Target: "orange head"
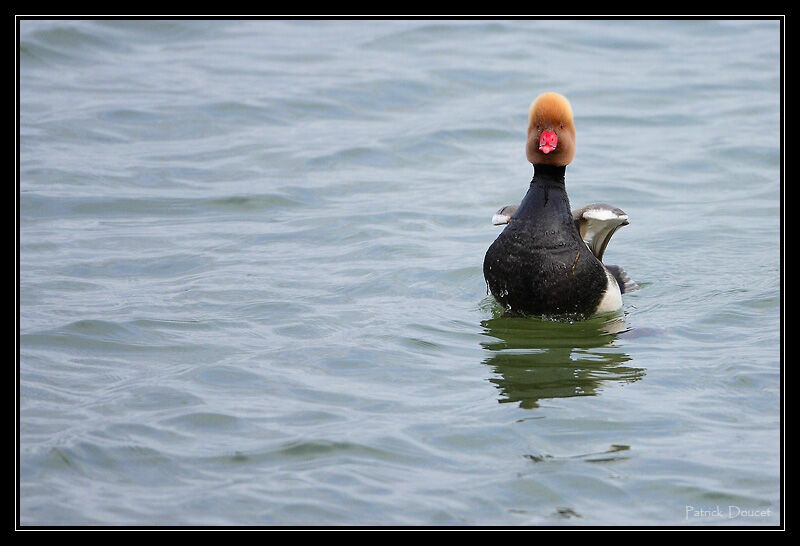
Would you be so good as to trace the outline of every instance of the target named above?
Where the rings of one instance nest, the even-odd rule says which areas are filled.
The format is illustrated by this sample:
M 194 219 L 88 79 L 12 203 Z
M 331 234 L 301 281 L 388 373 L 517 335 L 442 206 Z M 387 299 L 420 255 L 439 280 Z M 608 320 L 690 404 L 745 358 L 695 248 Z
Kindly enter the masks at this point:
M 566 98 L 558 93 L 548 92 L 539 95 L 530 107 L 526 152 L 528 160 L 533 164 L 544 164 L 560 166 L 567 166 L 574 158 L 576 138 L 572 109 Z

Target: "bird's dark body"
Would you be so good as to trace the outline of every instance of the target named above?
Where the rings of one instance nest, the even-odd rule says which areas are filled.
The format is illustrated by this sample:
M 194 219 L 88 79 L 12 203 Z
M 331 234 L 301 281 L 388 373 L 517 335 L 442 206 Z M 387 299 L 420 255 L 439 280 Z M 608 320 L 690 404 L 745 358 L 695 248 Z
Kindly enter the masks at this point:
M 485 279 L 493 296 L 509 311 L 522 314 L 555 316 L 571 314 L 590 315 L 595 311 L 605 292 L 608 282 L 604 267 L 583 242 L 573 219 L 564 183 L 565 167 L 537 165 L 528 191 L 512 219 L 487 251 L 483 267 Z

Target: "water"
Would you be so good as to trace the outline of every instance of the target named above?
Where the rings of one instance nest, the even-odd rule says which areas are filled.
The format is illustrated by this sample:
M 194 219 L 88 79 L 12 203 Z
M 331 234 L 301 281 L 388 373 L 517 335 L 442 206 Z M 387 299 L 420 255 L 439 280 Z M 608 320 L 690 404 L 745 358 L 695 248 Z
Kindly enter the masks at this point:
M 779 22 L 773 21 L 24 21 L 20 25 L 20 520 L 23 525 L 466 525 L 774 525 L 780 522 L 780 251 Z M 625 296 L 623 314 L 572 324 L 501 316 L 482 281 L 482 256 L 500 230 L 489 223 L 494 210 L 522 199 L 532 173 L 524 155 L 527 107 L 538 92 L 555 89 L 569 97 L 577 117 L 578 151 L 566 179 L 573 207 L 600 200 L 624 209 L 632 220 L 610 243 L 605 261 L 623 265 L 643 289 Z M 730 517 L 729 506 L 768 515 Z

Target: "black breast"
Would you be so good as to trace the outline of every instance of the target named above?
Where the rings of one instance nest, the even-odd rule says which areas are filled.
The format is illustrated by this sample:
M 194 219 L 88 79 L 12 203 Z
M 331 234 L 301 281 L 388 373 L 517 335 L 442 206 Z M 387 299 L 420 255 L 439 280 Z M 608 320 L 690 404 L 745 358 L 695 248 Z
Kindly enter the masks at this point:
M 604 267 L 582 241 L 571 216 L 568 197 L 564 188 L 563 179 L 555 181 L 543 176 L 535 176 L 527 194 L 511 221 L 487 251 L 483 265 L 485 279 L 493 296 L 509 311 L 526 314 L 543 315 L 579 314 L 588 316 L 594 312 L 606 289 L 607 281 Z

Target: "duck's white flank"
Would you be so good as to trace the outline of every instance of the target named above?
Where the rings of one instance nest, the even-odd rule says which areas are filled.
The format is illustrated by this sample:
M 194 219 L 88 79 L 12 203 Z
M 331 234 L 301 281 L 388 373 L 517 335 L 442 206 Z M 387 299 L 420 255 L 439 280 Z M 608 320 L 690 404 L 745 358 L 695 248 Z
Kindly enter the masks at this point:
M 603 313 L 617 310 L 622 307 L 622 298 L 620 290 L 616 280 L 612 274 L 607 270 L 605 271 L 607 278 L 607 286 L 603 296 L 595 312 L 596 313 Z

